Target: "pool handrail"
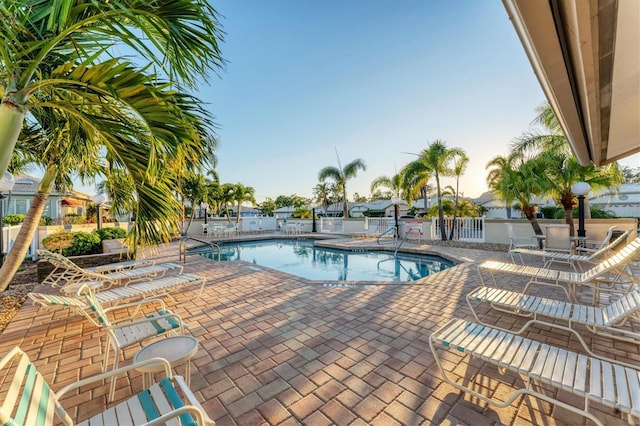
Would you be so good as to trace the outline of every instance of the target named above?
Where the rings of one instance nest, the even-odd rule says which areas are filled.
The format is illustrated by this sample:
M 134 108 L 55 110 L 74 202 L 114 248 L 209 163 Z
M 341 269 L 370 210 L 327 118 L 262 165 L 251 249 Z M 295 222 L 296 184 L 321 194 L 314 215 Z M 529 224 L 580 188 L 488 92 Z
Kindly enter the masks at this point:
M 190 240 L 198 242 L 204 244 L 211 246 L 211 259 L 215 261 L 214 252 L 217 251 L 218 258 L 218 262 L 222 261 L 221 260 L 221 249 L 219 245 L 213 242 L 198 238 L 189 236 L 185 236 L 180 239 L 179 252 L 179 260 L 183 261 L 183 263 L 186 263 L 187 250 L 186 247 L 186 241 Z

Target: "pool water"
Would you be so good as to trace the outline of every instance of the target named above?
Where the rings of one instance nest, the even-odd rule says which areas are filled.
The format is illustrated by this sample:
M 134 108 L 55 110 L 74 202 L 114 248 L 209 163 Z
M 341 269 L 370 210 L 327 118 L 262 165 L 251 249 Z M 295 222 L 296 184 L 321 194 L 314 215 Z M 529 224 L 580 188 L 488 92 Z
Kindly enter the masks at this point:
M 272 239 L 274 240 L 246 241 L 221 244 L 221 260 L 242 260 L 312 280 L 353 281 L 378 281 L 401 282 L 413 281 L 455 266 L 455 262 L 437 256 L 400 253 L 394 257 L 393 253 L 378 251 L 362 251 L 356 252 L 313 246 L 313 240 L 299 239 Z M 209 258 L 211 253 L 202 253 Z

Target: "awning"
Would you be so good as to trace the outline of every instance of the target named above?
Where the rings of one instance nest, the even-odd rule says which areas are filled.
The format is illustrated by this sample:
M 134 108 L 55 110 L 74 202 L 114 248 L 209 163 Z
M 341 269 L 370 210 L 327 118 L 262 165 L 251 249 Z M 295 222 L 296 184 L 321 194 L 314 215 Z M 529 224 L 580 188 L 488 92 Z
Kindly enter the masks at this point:
M 640 56 L 637 49 L 640 44 L 640 0 L 502 0 L 544 92 L 578 160 L 583 164 L 594 163 L 597 167 L 640 152 Z
M 80 201 L 76 199 L 69 198 L 65 198 L 61 200 L 61 206 L 78 207 L 82 207 L 83 205 L 84 204 Z

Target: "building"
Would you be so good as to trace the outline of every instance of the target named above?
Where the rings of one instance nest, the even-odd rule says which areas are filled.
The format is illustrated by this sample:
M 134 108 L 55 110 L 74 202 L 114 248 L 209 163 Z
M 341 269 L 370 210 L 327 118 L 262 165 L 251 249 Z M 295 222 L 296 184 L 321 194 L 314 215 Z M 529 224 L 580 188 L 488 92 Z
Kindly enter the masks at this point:
M 93 204 L 92 197 L 93 196 L 75 191 L 60 193 L 53 189 L 47 201 L 42 215 L 47 216 L 53 219 L 60 219 L 68 215 L 86 215 L 87 207 Z M 41 179 L 28 175 L 24 175 L 15 178 L 15 185 L 12 191 L 4 200 L 3 215 L 18 214 L 26 214 L 32 203 L 33 199 L 37 192 Z
M 590 206 L 598 206 L 603 210 L 609 212 L 617 217 L 640 217 L 640 184 L 623 184 L 618 187 L 605 189 L 591 192 L 587 195 L 588 202 Z M 485 192 L 480 197 L 473 199 L 473 202 L 483 207 L 487 218 L 508 218 L 507 208 L 505 202 L 499 199 L 491 192 Z M 533 201 L 539 208 L 549 206 L 556 206 L 555 200 L 549 198 L 541 198 Z M 512 210 L 510 218 L 522 218 L 521 212 Z

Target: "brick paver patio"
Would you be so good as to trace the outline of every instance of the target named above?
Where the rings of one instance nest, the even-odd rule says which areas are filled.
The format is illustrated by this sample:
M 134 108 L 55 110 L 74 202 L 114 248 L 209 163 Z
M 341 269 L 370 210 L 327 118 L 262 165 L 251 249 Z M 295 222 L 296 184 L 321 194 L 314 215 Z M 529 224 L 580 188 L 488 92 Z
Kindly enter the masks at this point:
M 519 424 L 585 424 L 584 420 L 540 402 L 522 398 L 505 408 L 490 407 L 460 392 L 442 381 L 427 341 L 432 332 L 454 316 L 474 320 L 463 296 L 480 284 L 476 263 L 487 258 L 508 260 L 504 252 L 421 245 L 419 251 L 432 250 L 465 262 L 413 284 L 327 286 L 244 262 L 216 263 L 196 255 L 188 256 L 184 271 L 205 275 L 209 280 L 200 299 L 192 287 L 177 295 L 175 303 L 166 298 L 169 309 L 181 315 L 201 345 L 192 362 L 191 387 L 217 425 L 320 425 Z M 56 390 L 79 379 L 100 372 L 105 334 L 81 316 L 71 315 L 68 310 L 39 308 L 28 301 L 0 336 L 0 354 L 17 344 L 24 349 Z M 455 353 L 445 353 L 445 367 L 464 381 L 482 373 L 484 379 L 476 381 L 484 393 L 502 399 L 521 382 L 514 374 L 500 375 L 495 368 L 463 360 Z M 68 398 L 65 404 L 79 420 L 106 407 L 107 385 L 100 385 Z M 594 350 L 640 364 L 639 346 L 592 337 L 585 333 Z M 535 327 L 528 333 L 531 338 L 579 350 L 567 333 Z M 117 381 L 116 400 L 122 400 L 141 388 L 141 374 L 134 373 Z M 486 319 L 510 328 L 524 322 L 514 317 L 484 310 Z M 594 413 L 607 424 L 625 424 L 613 410 L 594 406 Z M 160 261 L 178 261 L 177 245 L 169 245 L 154 254 Z M 522 289 L 523 278 L 502 275 L 499 285 Z M 126 363 L 130 362 L 138 347 L 126 352 Z M 558 396 L 565 401 L 581 402 L 568 394 Z M 184 367 L 177 366 L 178 374 L 184 374 Z

